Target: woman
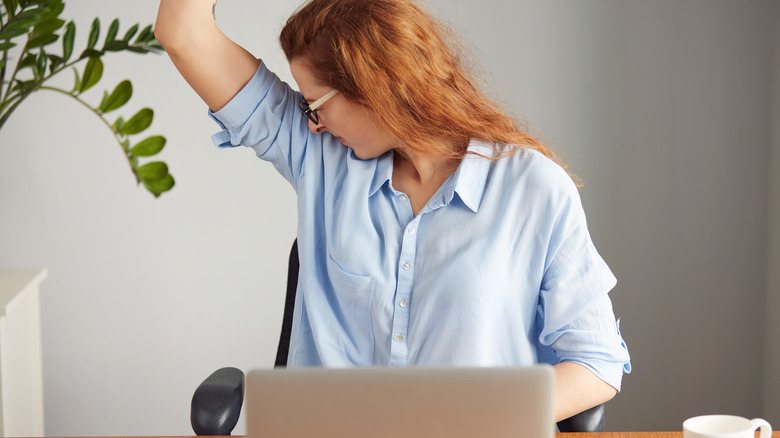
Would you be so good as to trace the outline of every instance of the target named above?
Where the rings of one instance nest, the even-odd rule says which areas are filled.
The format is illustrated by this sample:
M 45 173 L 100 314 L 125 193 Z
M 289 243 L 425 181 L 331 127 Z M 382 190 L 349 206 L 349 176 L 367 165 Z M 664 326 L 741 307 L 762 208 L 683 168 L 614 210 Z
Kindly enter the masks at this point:
M 228 39 L 215 25 L 213 0 L 161 0 L 155 34 L 183 76 L 206 103 L 222 129 L 213 139 L 219 147 L 247 146 L 273 165 L 292 185 L 298 195 L 300 272 L 288 366 L 521 366 L 541 362 L 553 364 L 556 375 L 556 421 L 610 400 L 619 389 L 623 373 L 630 371 L 628 354 L 616 325 L 608 293 L 616 281 L 591 242 L 575 184 L 549 148 L 522 131 L 475 87 L 444 39 L 446 32 L 411 0 L 311 0 L 288 20 L 279 38 L 300 92 L 293 91 L 251 54 Z

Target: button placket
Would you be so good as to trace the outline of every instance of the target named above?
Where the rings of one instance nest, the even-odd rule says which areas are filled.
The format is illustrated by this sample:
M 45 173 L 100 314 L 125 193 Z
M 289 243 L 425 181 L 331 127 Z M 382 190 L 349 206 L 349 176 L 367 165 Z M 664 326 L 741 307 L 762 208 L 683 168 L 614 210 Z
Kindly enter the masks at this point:
M 396 303 L 391 330 L 393 341 L 390 346 L 390 352 L 391 366 L 405 366 L 408 362 L 408 326 L 410 318 L 410 310 L 409 299 L 413 285 L 416 250 L 417 228 L 419 228 L 419 216 L 410 221 L 406 228 L 402 238 L 397 275 L 396 298 Z

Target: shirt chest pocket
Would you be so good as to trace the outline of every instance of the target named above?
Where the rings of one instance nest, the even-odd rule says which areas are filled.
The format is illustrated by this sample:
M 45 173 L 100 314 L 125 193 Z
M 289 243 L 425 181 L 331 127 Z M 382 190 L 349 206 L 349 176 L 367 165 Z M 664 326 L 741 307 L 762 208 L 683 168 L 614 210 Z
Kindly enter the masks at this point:
M 325 316 L 331 327 L 325 332 L 322 341 L 330 347 L 341 351 L 352 365 L 366 366 L 371 365 L 373 358 L 373 352 L 374 344 L 371 313 L 375 284 L 373 277 L 354 274 L 343 269 L 329 254 L 326 263 L 327 282 L 330 286 L 326 292 L 327 296 L 329 315 Z

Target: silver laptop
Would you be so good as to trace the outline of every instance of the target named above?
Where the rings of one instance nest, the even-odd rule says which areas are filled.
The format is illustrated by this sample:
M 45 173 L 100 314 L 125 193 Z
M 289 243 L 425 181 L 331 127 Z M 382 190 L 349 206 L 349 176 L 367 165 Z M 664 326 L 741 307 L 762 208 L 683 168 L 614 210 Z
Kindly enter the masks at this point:
M 530 367 L 504 368 L 373 368 L 329 369 L 317 368 L 258 370 L 247 373 L 246 402 L 247 434 L 250 438 L 517 438 L 553 438 L 555 430 L 553 412 L 554 373 L 551 367 L 541 365 Z

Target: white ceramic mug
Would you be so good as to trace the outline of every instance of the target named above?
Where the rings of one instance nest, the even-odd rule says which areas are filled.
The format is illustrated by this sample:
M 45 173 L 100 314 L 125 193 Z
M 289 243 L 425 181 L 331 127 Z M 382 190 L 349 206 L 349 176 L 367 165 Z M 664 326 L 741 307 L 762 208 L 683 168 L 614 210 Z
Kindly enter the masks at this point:
M 771 438 L 772 432 L 771 425 L 766 421 L 760 418 L 752 419 L 729 415 L 707 415 L 690 418 L 683 423 L 684 438 L 754 438 L 756 429 L 761 429 L 760 438 Z

